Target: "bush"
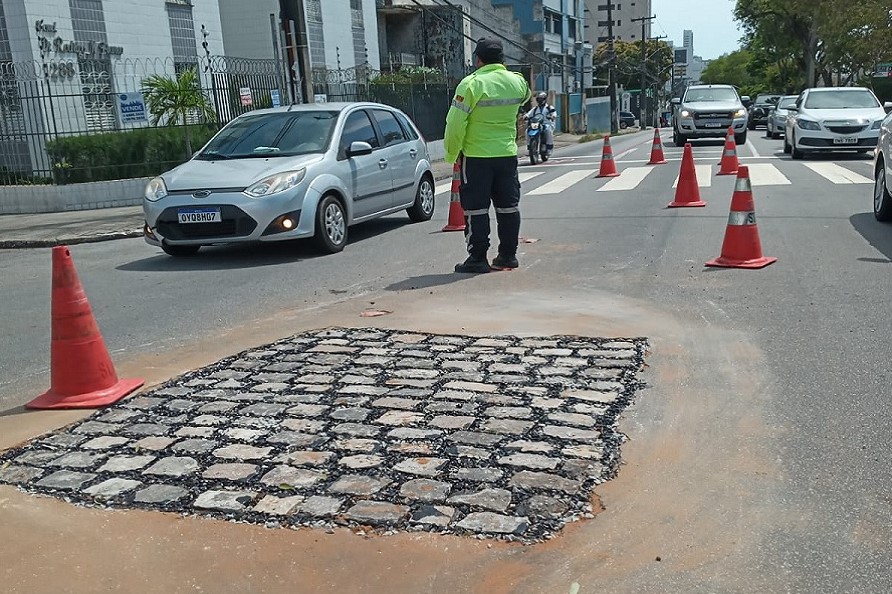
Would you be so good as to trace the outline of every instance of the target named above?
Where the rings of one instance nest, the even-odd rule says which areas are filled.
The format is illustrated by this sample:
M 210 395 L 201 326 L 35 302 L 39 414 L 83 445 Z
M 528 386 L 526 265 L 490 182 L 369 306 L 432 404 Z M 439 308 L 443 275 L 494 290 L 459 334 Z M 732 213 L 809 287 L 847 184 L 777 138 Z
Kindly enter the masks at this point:
M 185 161 L 186 157 L 186 146 L 184 133 L 181 127 L 151 127 L 118 132 L 80 136 L 61 137 L 47 142 L 46 148 L 53 166 L 53 179 L 56 184 L 65 184 L 155 176 Z M 189 127 L 193 146 L 198 147 L 204 145 L 216 131 L 216 126 L 196 125 Z

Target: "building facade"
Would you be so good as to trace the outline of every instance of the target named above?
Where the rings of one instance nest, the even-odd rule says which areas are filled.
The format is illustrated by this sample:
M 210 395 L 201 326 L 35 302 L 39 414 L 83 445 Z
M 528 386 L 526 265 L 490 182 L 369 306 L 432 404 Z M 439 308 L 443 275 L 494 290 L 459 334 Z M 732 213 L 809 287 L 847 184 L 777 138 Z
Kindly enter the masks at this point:
M 61 136 L 114 131 L 145 125 L 148 118 L 145 105 L 138 93 L 145 78 L 154 74 L 174 74 L 186 68 L 195 67 L 207 52 L 222 54 L 221 24 L 216 0 L 160 0 L 135 3 L 130 0 L 2 0 L 0 7 L 0 169 L 30 175 L 33 171 L 52 172 L 45 146 L 48 139 Z M 201 41 L 209 43 L 206 51 Z
M 652 5 L 651 0 L 610 0 L 612 4 L 613 36 L 615 41 L 640 41 L 642 23 L 633 21 L 633 19 L 640 19 L 652 15 Z M 610 21 L 607 0 L 585 0 L 585 9 L 588 16 L 585 40 L 596 48 L 598 44 L 607 42 Z M 651 27 L 648 20 L 645 24 L 645 37 L 651 37 Z

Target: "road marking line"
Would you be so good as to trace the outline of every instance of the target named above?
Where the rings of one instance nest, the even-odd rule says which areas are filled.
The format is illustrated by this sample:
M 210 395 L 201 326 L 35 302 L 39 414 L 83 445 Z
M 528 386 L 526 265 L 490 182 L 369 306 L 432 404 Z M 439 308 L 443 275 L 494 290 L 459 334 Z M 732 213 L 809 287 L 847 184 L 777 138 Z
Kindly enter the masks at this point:
M 752 164 L 747 166 L 749 170 L 751 185 L 756 186 L 781 185 L 790 185 L 791 181 L 779 171 L 775 165 L 768 163 Z
M 760 157 L 760 155 L 751 140 L 747 140 L 746 145 L 750 150 L 752 154 L 752 156 L 756 158 Z
M 598 172 L 595 170 L 577 170 L 565 174 L 527 193 L 527 195 L 536 195 L 557 194 L 569 188 L 587 177 L 593 176 Z
M 634 189 L 650 174 L 654 167 L 631 167 L 623 170 L 620 177 L 613 178 L 596 191 L 600 192 L 605 191 L 609 191 L 630 190 Z
M 637 148 L 631 148 L 615 156 L 615 160 L 618 159 L 625 157 L 638 150 Z
M 538 176 L 543 174 L 544 172 L 541 171 L 537 172 L 519 172 L 518 176 L 520 183 L 523 183 Z
M 703 165 L 697 164 L 695 167 L 698 184 L 698 187 L 711 187 L 712 173 L 712 165 L 704 164 Z M 676 188 L 679 181 L 679 177 L 676 177 L 675 181 L 672 187 Z
M 820 175 L 835 184 L 873 184 L 875 180 L 862 176 L 836 164 L 827 162 L 829 163 L 802 163 L 807 167 Z
M 435 188 L 435 195 L 439 195 L 450 191 L 452 182 L 451 183 L 451 179 L 449 182 L 438 185 Z

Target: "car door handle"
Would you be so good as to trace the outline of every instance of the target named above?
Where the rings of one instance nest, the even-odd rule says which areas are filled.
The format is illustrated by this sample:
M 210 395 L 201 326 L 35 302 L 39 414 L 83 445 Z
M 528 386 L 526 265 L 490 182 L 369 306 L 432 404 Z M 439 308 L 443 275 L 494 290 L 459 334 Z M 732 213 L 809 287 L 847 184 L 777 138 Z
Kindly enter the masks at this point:
M 383 159 L 380 159 L 378 163 L 380 168 L 383 169 L 387 167 L 388 162 L 387 160 L 382 158 Z
M 410 156 L 414 158 L 417 154 L 417 150 L 415 149 L 410 149 L 409 152 Z

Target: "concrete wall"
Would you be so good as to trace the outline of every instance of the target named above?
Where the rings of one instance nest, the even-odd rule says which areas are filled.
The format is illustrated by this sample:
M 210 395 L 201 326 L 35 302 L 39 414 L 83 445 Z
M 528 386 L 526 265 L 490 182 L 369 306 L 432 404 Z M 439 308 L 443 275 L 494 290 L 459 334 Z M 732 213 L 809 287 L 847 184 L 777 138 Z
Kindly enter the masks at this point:
M 279 8 L 279 0 L 253 0 L 249 3 L 242 0 L 219 0 L 221 19 L 223 43 L 226 55 L 236 57 L 269 59 L 275 57 L 271 29 L 269 21 L 269 14 L 275 14 L 278 20 Z
M 586 98 L 587 121 L 588 133 L 610 133 L 611 128 L 610 115 L 610 97 L 598 97 L 596 98 Z
M 58 212 L 138 205 L 142 204 L 144 191 L 149 178 L 132 179 L 74 184 L 62 186 L 44 185 L 20 186 L 0 186 L 0 214 L 21 214 Z

